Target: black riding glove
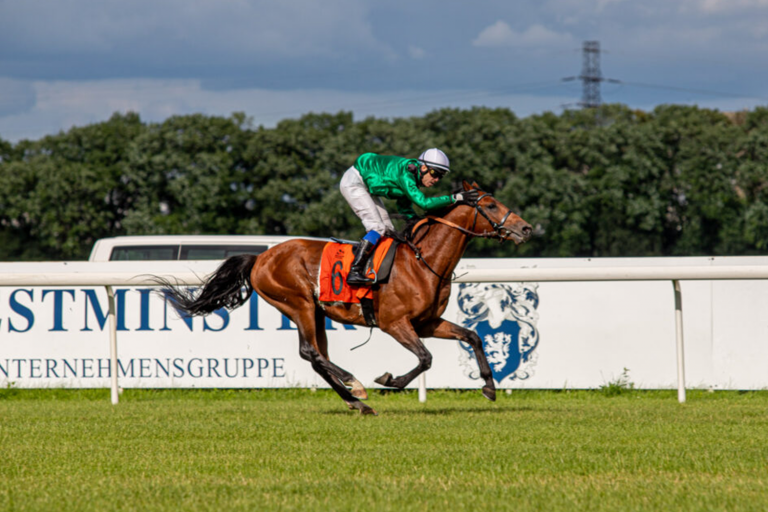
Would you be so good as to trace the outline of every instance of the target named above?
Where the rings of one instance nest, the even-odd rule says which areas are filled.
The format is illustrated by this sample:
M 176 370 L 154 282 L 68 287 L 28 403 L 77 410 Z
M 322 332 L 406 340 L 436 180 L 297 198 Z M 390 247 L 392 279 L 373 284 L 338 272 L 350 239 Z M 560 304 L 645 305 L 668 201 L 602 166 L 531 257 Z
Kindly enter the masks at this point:
M 469 204 L 473 204 L 477 202 L 479 195 L 479 191 L 475 189 L 470 189 L 453 195 L 454 201 L 458 203 L 459 202 L 467 203 Z

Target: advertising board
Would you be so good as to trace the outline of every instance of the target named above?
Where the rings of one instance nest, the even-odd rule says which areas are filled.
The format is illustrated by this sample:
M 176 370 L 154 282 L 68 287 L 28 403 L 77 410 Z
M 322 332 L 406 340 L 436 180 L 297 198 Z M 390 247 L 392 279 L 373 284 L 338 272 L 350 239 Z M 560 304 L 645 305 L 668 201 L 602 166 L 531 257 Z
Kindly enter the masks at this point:
M 669 281 L 619 281 L 607 282 L 456 283 L 444 318 L 476 330 L 482 339 L 497 382 L 501 388 L 595 388 L 625 376 L 639 388 L 676 388 L 676 366 L 673 291 Z M 327 386 L 299 356 L 296 326 L 254 294 L 246 305 L 231 312 L 220 310 L 205 318 L 179 317 L 171 303 L 149 286 L 115 287 L 119 347 L 118 376 L 122 387 L 254 388 Z M 109 387 L 110 375 L 106 290 L 99 286 L 8 286 L 0 288 L 0 386 L 35 387 Z M 768 387 L 768 281 L 683 281 L 687 387 L 722 389 L 760 389 Z M 372 381 L 385 372 L 401 375 L 415 366 L 417 358 L 380 330 L 327 322 L 330 358 L 369 387 L 378 387 Z M 704 265 L 733 264 L 766 265 L 768 258 L 536 259 L 462 260 L 456 273 L 468 268 L 585 267 Z M 426 339 L 426 345 L 433 355 L 433 366 L 427 373 L 428 388 L 480 388 L 476 364 L 469 348 L 454 340 Z M 170 262 L 184 272 L 190 262 Z M 136 262 L 138 271 L 147 271 L 146 263 Z

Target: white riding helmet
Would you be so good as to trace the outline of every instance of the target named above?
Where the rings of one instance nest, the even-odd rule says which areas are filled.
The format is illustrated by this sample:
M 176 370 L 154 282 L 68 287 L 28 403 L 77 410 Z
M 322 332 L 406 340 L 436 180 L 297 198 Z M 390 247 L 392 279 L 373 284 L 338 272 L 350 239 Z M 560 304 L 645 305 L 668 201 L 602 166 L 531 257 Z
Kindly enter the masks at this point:
M 444 152 L 436 148 L 432 148 L 425 151 L 419 156 L 418 160 L 429 167 L 441 170 L 446 173 L 450 172 L 449 164 L 449 160 Z

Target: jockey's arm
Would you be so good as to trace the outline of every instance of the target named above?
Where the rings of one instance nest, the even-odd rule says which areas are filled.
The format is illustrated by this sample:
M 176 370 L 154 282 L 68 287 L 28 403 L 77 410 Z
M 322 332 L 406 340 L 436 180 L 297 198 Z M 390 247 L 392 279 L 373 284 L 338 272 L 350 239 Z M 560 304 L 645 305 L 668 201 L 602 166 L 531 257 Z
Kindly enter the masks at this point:
M 411 173 L 401 175 L 401 186 L 407 198 L 412 203 L 416 205 L 425 211 L 433 210 L 454 204 L 454 198 L 450 195 L 431 197 L 426 197 L 417 185 L 415 178 Z

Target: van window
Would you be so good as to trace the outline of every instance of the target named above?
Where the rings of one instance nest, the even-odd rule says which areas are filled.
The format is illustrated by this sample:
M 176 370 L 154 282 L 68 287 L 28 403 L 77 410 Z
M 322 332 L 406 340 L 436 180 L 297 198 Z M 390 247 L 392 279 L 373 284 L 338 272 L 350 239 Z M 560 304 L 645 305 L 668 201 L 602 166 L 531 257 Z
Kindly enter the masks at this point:
M 220 246 L 210 245 L 184 245 L 181 247 L 180 260 L 216 260 L 230 258 L 228 257 L 243 254 L 252 254 L 257 255 L 265 252 L 269 247 L 265 245 Z
M 151 246 L 117 246 L 113 248 L 110 257 L 110 261 L 129 261 L 152 260 L 178 260 L 179 245 L 153 245 Z

